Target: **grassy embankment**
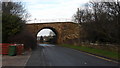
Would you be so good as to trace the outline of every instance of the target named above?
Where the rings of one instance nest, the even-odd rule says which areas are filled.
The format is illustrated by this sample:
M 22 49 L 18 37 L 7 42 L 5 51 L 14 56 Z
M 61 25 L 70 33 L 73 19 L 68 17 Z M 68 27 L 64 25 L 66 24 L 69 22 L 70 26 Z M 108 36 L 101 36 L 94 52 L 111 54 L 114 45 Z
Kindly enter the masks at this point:
M 82 46 L 77 46 L 65 44 L 62 44 L 63 47 L 67 47 L 71 48 L 82 51 L 94 54 L 105 57 L 117 60 L 119 59 L 120 61 L 120 54 L 116 52 L 112 52 L 100 49 L 93 48 Z

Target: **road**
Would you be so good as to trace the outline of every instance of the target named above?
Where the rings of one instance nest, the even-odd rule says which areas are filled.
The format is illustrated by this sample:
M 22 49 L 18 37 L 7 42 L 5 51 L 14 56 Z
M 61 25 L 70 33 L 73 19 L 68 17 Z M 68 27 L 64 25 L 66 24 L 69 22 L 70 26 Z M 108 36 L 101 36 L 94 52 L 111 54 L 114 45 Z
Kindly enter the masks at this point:
M 111 62 L 98 58 L 94 56 L 91 56 L 87 54 L 73 49 L 62 47 L 49 44 L 40 44 L 37 50 L 33 51 L 33 52 L 26 65 L 27 66 L 117 66 L 118 64 Z

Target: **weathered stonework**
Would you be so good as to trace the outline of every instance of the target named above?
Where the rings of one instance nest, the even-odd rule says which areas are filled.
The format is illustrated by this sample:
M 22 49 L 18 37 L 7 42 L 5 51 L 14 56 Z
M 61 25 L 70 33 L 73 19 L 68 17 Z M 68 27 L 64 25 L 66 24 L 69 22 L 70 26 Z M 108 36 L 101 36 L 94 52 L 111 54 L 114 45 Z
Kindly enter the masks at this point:
M 57 38 L 57 43 L 62 43 L 66 41 L 67 40 L 78 38 L 79 38 L 80 34 L 79 36 L 80 30 L 79 31 L 80 27 L 79 28 L 78 24 L 71 22 L 54 22 L 52 23 L 39 23 L 25 24 L 27 25 L 27 29 L 35 36 L 37 37 L 37 33 L 41 30 L 47 28 L 48 28 L 52 30 L 54 31 L 52 32 L 55 32 L 57 36 L 58 40 Z

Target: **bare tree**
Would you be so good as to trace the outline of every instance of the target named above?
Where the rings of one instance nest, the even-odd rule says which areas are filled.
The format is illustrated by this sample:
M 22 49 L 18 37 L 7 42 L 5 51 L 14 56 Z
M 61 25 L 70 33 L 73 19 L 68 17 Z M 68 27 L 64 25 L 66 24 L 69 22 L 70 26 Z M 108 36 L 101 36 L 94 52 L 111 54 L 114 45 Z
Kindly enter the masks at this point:
M 119 20 L 120 14 L 120 2 L 116 2 L 115 1 L 111 2 L 92 2 L 88 3 L 87 7 L 89 8 L 85 9 L 84 9 L 77 11 L 77 13 L 78 14 L 74 15 L 74 20 L 80 21 L 79 22 L 81 25 L 84 32 L 85 37 L 83 38 L 90 41 L 91 42 L 100 41 L 98 42 L 107 43 L 105 42 L 114 43 L 119 43 L 120 41 L 119 36 L 120 38 L 120 31 L 119 33 L 120 27 L 120 23 L 119 25 L 120 18 Z

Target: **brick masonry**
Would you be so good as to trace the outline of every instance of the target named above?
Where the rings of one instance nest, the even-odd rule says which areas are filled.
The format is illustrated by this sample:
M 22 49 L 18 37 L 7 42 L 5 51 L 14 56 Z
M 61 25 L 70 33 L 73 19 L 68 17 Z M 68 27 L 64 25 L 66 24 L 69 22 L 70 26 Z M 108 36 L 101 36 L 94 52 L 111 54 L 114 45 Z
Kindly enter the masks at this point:
M 41 30 L 47 28 L 51 29 L 51 31 L 52 29 L 54 33 L 55 32 L 57 36 L 58 40 L 57 38 L 57 43 L 61 44 L 62 43 L 68 40 L 72 39 L 79 38 L 80 34 L 79 35 L 80 31 L 80 26 L 79 28 L 78 24 L 71 22 L 51 22 L 49 23 L 39 23 L 25 24 L 27 25 L 27 29 L 35 36 L 37 37 L 37 33 Z

